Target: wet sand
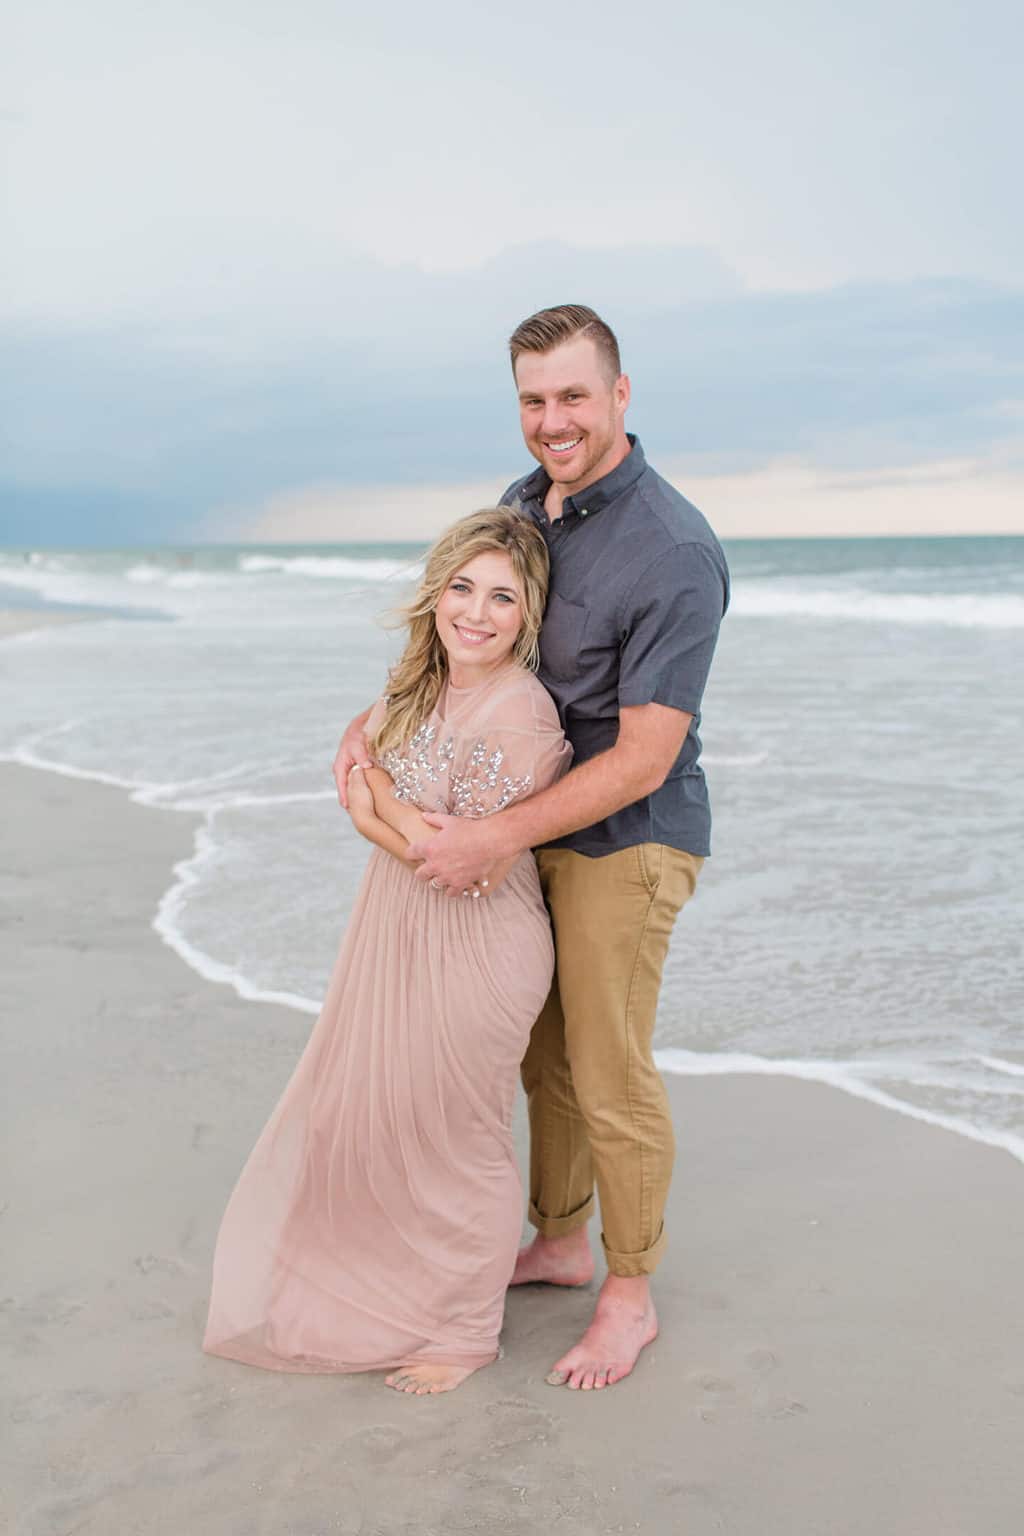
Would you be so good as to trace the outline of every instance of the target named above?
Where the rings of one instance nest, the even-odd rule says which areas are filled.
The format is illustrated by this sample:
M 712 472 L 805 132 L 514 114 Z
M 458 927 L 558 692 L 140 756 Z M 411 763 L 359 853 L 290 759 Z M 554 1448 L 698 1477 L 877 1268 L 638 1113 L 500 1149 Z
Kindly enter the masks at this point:
M 59 606 L 48 607 L 0 608 L 0 639 L 8 638 L 31 630 L 91 620 L 105 615 L 94 610 Z
M 0 973 L 3 977 L 3 1414 L 6 1463 L 0 1512 L 19 1536 L 200 1533 L 204 1536 L 430 1536 L 435 1533 L 645 1532 L 692 1536 L 1018 1536 L 1024 1504 L 1024 1336 L 1020 1297 L 1024 1260 L 1024 1168 L 1009 1157 L 814 1084 L 756 1077 L 671 1079 L 680 1153 L 670 1209 L 671 1246 L 655 1289 L 663 1331 L 629 1380 L 604 1393 L 576 1394 L 544 1384 L 546 1370 L 584 1325 L 594 1293 L 531 1288 L 510 1294 L 502 1360 L 445 1398 L 400 1399 L 374 1378 L 269 1375 L 201 1354 L 212 1242 L 232 1183 L 311 1027 L 308 1016 L 246 1001 L 192 973 L 149 927 L 174 862 L 190 852 L 194 818 L 135 806 L 120 790 L 0 764 L 5 829 L 0 891 Z

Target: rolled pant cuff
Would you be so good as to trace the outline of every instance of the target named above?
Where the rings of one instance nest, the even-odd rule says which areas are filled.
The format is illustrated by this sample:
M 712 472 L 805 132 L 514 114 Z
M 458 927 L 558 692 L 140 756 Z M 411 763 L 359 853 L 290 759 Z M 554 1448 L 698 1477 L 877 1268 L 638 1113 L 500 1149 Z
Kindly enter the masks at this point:
M 609 1273 L 622 1277 L 634 1277 L 652 1274 L 663 1256 L 667 1240 L 666 1234 L 663 1227 L 658 1237 L 649 1248 L 637 1253 L 624 1253 L 611 1250 L 602 1232 L 601 1240 Z
M 566 1235 L 586 1224 L 594 1210 L 594 1198 L 592 1194 L 583 1204 L 567 1215 L 552 1217 L 545 1216 L 537 1210 L 532 1200 L 529 1205 L 528 1216 L 529 1221 L 544 1238 L 555 1238 Z

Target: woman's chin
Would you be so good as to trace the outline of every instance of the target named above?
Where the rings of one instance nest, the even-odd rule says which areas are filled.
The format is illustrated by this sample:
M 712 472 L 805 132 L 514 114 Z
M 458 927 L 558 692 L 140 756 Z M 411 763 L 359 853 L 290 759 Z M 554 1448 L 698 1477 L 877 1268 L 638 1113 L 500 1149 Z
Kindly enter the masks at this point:
M 484 648 L 478 649 L 462 645 L 447 647 L 449 671 L 453 673 L 471 674 L 475 680 L 480 680 L 491 673 L 506 666 L 512 660 L 512 649 L 507 648 L 498 652 L 489 652 Z

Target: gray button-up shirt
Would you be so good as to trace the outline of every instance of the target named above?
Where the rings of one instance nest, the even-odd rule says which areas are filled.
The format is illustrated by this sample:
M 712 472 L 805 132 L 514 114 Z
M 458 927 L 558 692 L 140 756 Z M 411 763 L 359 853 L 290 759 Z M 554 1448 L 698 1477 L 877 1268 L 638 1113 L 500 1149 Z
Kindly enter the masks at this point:
M 542 505 L 551 482 L 542 467 L 515 483 L 502 496 L 502 504 L 519 503 L 544 532 L 551 558 L 551 582 L 542 630 L 540 677 L 555 701 L 578 764 L 613 746 L 618 736 L 620 708 L 657 702 L 694 716 L 676 764 L 659 790 L 598 823 L 551 844 L 597 857 L 643 842 L 654 841 L 704 857 L 710 852 L 710 809 L 703 771 L 699 765 L 701 701 L 720 625 L 729 599 L 729 575 L 723 551 L 704 516 L 647 464 L 639 441 L 630 435 L 631 453 L 609 474 L 563 502 L 562 518 L 550 522 Z

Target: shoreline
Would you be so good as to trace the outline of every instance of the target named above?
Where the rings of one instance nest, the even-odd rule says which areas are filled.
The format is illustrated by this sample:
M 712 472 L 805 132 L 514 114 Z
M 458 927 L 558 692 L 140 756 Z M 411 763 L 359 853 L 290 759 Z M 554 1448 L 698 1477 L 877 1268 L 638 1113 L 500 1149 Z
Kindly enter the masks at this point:
M 538 1532 L 557 1521 L 568 1536 L 623 1530 L 776 1536 L 821 1529 L 919 1536 L 1008 1536 L 1019 1527 L 1024 1380 L 1016 1280 L 1024 1262 L 1019 1171 L 989 1149 L 812 1083 L 738 1075 L 668 1079 L 681 1151 L 670 1206 L 671 1248 L 655 1284 L 663 1331 L 630 1380 L 601 1394 L 572 1394 L 544 1386 L 546 1370 L 587 1319 L 594 1293 L 531 1288 L 509 1295 L 502 1361 L 443 1399 L 401 1400 L 372 1377 L 285 1379 L 215 1360 L 199 1351 L 213 1240 L 231 1185 L 307 1037 L 310 1021 L 289 1008 L 245 1001 L 186 967 L 151 928 L 170 868 L 183 862 L 201 818 L 137 803 L 115 787 L 4 763 L 0 779 L 13 830 L 3 884 L 2 962 L 10 993 L 8 1286 L 13 1368 L 7 1375 L 13 1467 L 6 1495 L 18 1531 L 66 1536 L 74 1529 L 253 1531 Z
M 94 621 L 109 616 L 101 611 L 74 608 L 69 605 L 35 607 L 12 607 L 0 606 L 0 641 L 37 630 L 70 624 Z
M 300 994 L 258 986 L 240 970 L 197 947 L 178 930 L 173 918 L 180 898 L 196 880 L 195 867 L 210 857 L 209 828 L 218 811 L 165 803 L 166 786 L 136 784 L 96 770 L 87 770 L 41 758 L 25 748 L 0 756 L 0 762 L 85 783 L 95 783 L 121 790 L 136 805 L 197 817 L 191 852 L 171 864 L 169 882 L 154 910 L 151 927 L 189 970 L 208 983 L 228 987 L 244 1002 L 279 1004 L 307 1017 L 318 1015 L 319 1002 Z M 662 1074 L 685 1078 L 752 1076 L 815 1083 L 921 1124 L 940 1129 L 964 1141 L 1003 1152 L 1024 1167 L 1024 1137 L 1008 1132 L 986 1128 L 902 1100 L 860 1079 L 847 1065 L 822 1058 L 773 1058 L 737 1053 L 715 1052 L 700 1053 L 670 1046 L 654 1050 L 655 1061 Z M 319 798 L 334 798 L 328 791 Z

